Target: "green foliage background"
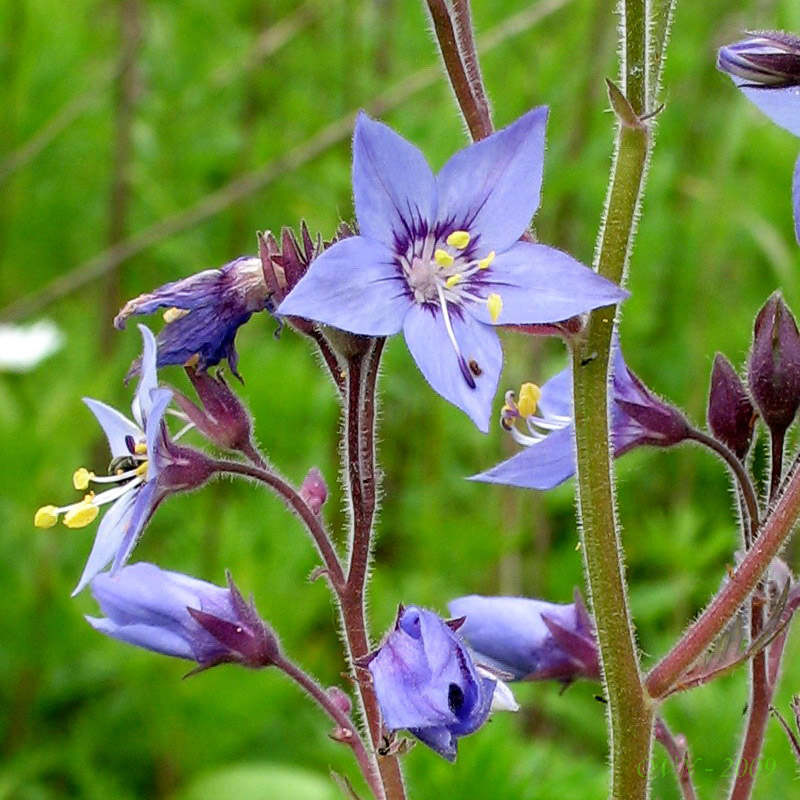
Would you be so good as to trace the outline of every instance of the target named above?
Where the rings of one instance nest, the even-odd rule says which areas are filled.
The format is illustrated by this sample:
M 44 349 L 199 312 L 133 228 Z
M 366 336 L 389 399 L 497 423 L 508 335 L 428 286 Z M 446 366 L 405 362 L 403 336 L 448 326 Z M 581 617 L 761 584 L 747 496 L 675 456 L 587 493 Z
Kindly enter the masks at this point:
M 245 174 L 272 163 L 271 182 L 141 250 L 112 272 L 27 315 L 53 317 L 66 332 L 67 347 L 29 375 L 0 374 L 0 587 L 0 799 L 127 798 L 334 798 L 329 769 L 355 775 L 348 753 L 326 737 L 326 722 L 282 676 L 223 667 L 182 682 L 185 666 L 95 635 L 80 617 L 95 610 L 89 594 L 70 600 L 94 531 L 33 530 L 35 507 L 70 501 L 73 468 L 105 464 L 104 442 L 80 398 L 86 394 L 126 407 L 130 392 L 120 380 L 140 344 L 135 329 L 115 334 L 108 325 L 118 300 L 255 250 L 255 231 L 307 222 L 326 236 L 351 212 L 348 128 L 357 108 L 408 95 L 381 116 L 423 149 L 437 166 L 466 140 L 445 81 L 419 79 L 437 61 L 421 3 L 396 0 L 149 0 L 7 0 L 0 9 L 0 307 L 34 294 L 108 247 L 112 216 L 128 237 L 188 208 Z M 716 350 L 743 364 L 755 311 L 775 287 L 799 310 L 798 255 L 791 224 L 790 181 L 799 142 L 762 118 L 714 68 L 715 48 L 749 29 L 800 29 L 800 6 L 790 0 L 678 2 L 655 150 L 621 331 L 628 361 L 650 385 L 702 421 L 710 366 Z M 382 384 L 383 514 L 371 593 L 371 617 L 376 637 L 389 625 L 398 602 L 414 602 L 445 612 L 448 599 L 470 592 L 526 594 L 565 603 L 582 580 L 570 484 L 544 496 L 469 483 L 462 479 L 514 451 L 497 428 L 486 438 L 428 389 L 399 339 L 388 347 Z M 499 126 L 536 104 L 551 105 L 543 203 L 535 223 L 540 239 L 590 262 L 607 179 L 613 131 L 602 78 L 616 75 L 614 2 L 538 0 L 541 17 L 484 54 L 483 65 Z M 344 683 L 326 586 L 306 581 L 316 562 L 310 544 L 280 503 L 245 483 L 223 482 L 162 506 L 136 556 L 220 583 L 227 567 L 282 636 L 285 649 L 327 684 Z M 647 665 L 654 661 L 700 608 L 723 576 L 738 541 L 726 474 L 704 452 L 687 447 L 673 452 L 636 452 L 619 463 L 618 482 L 632 604 Z M 594 686 L 525 685 L 519 691 L 523 712 L 497 717 L 480 733 L 464 741 L 455 767 L 419 746 L 405 759 L 412 796 L 546 800 L 605 797 L 605 716 Z M 240 334 L 241 365 L 260 440 L 277 465 L 297 481 L 316 464 L 333 487 L 326 510 L 332 523 L 343 521 L 336 476 L 337 407 L 305 344 L 261 315 Z M 702 798 L 723 798 L 747 696 L 743 674 L 668 702 L 665 716 L 691 743 Z M 118 106 L 113 74 L 125 53 L 119 14 L 127 7 L 142 23 L 130 155 L 122 161 L 132 184 L 125 212 L 112 197 Z M 502 390 L 549 376 L 566 363 L 561 345 L 508 336 Z M 772 722 L 756 798 L 789 798 L 797 793 L 797 770 L 782 732 Z M 476 1 L 474 15 L 481 34 L 535 3 Z M 790 639 L 779 706 L 800 688 L 800 640 Z M 677 798 L 672 775 L 657 747 L 654 798 Z M 338 119 L 344 133 L 309 159 L 304 142 Z M 163 379 L 182 386 L 182 372 L 172 368 Z M 799 570 L 796 546 L 787 558 Z

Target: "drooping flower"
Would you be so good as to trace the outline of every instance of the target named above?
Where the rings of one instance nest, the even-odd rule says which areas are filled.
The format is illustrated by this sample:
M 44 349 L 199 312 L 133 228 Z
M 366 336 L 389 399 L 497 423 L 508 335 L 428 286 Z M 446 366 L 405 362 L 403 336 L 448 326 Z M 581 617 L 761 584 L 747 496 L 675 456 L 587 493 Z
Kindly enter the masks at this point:
M 501 425 L 525 449 L 490 469 L 469 479 L 479 481 L 540 490 L 552 489 L 575 474 L 575 436 L 572 399 L 572 374 L 569 368 L 557 374 L 540 388 L 534 384 L 524 384 L 517 398 L 509 391 L 501 415 Z M 618 457 L 638 446 L 647 445 L 663 447 L 674 445 L 687 438 L 690 428 L 680 411 L 656 397 L 626 365 L 617 346 L 613 354 L 610 410 L 614 455 Z M 517 423 L 524 424 L 524 431 L 518 428 Z
M 338 242 L 321 254 L 278 308 L 279 314 L 301 317 L 364 336 L 388 336 L 402 331 L 411 354 L 434 390 L 467 413 L 479 428 L 486 432 L 502 363 L 502 348 L 493 326 L 554 322 L 623 300 L 628 294 L 562 252 L 543 245 L 519 241 L 538 206 L 542 179 L 546 109 L 542 106 L 527 113 L 505 129 L 455 154 L 435 177 L 421 152 L 385 125 L 360 114 L 356 124 L 353 148 L 353 186 L 359 234 Z
M 781 32 L 761 32 L 748 39 L 720 48 L 717 61 L 718 68 L 729 75 L 743 94 L 774 122 L 796 136 L 800 136 L 800 38 Z M 800 243 L 800 157 L 794 168 L 793 187 L 793 206 L 796 237 Z
M 231 371 L 238 377 L 238 356 L 235 346 L 235 337 L 240 327 L 248 321 L 253 313 L 265 310 L 268 306 L 270 296 L 260 259 L 256 257 L 241 257 L 217 269 L 210 269 L 164 285 L 149 293 L 143 294 L 129 301 L 114 319 L 116 328 L 123 329 L 129 316 L 149 314 L 160 308 L 167 308 L 164 317 L 165 325 L 158 337 L 158 366 L 191 364 L 203 371 L 227 359 Z M 133 363 L 129 375 L 139 374 L 140 364 L 138 360 Z
M 405 729 L 448 760 L 456 760 L 458 738 L 474 732 L 483 725 L 489 715 L 497 679 L 479 673 L 465 644 L 455 631 L 461 621 L 446 622 L 430 611 L 413 606 L 400 606 L 394 627 L 377 650 L 362 661 L 370 671 L 385 726 L 390 731 Z
M 597 647 L 592 622 L 580 595 L 576 591 L 575 602 L 568 604 L 558 604 L 520 597 L 487 597 L 475 595 L 458 598 L 447 605 L 452 615 L 465 618 L 459 632 L 474 651 L 476 659 L 513 676 L 513 680 L 557 680 L 568 683 L 580 678 L 600 679 Z
M 224 588 L 180 573 L 163 570 L 152 564 L 142 562 L 120 569 L 116 574 L 102 573 L 91 580 L 91 590 L 105 617 L 99 618 L 87 616 L 87 621 L 97 630 L 120 641 L 166 655 L 196 661 L 200 668 L 208 668 L 224 662 L 236 662 L 252 668 L 264 667 L 273 663 L 279 652 L 279 646 L 275 635 L 259 616 L 252 602 L 246 602 L 228 574 L 228 586 Z
M 46 528 L 54 526 L 63 514 L 63 524 L 70 528 L 83 528 L 95 520 L 102 506 L 111 504 L 98 529 L 95 541 L 80 580 L 73 594 L 79 593 L 93 577 L 113 561 L 113 570 L 119 569 L 127 560 L 156 508 L 170 493 L 195 488 L 207 481 L 213 471 L 211 462 L 199 451 L 179 446 L 168 438 L 163 418 L 172 396 L 170 391 L 158 387 L 156 371 L 156 341 L 151 331 L 144 326 L 139 326 L 143 339 L 142 372 L 131 406 L 134 422 L 102 402 L 86 397 L 84 401 L 101 425 L 109 443 L 112 459 L 107 475 L 98 475 L 82 467 L 73 474 L 73 486 L 80 491 L 87 491 L 91 484 L 112 486 L 97 494 L 89 489 L 81 501 L 63 507 L 45 506 L 37 511 L 34 520 L 35 527 Z

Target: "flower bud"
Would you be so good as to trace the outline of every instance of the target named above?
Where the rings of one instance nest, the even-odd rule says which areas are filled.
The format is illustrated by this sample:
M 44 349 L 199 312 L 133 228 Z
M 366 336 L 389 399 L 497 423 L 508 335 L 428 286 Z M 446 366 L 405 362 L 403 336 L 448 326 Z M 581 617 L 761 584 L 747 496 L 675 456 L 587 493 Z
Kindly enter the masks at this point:
M 753 344 L 748 366 L 748 382 L 751 394 L 767 426 L 774 432 L 784 432 L 793 421 L 800 403 L 800 336 L 794 317 L 779 293 L 774 293 L 760 311 L 755 319 Z
M 757 414 L 741 379 L 729 361 L 722 354 L 717 354 L 712 369 L 707 415 L 709 426 L 715 438 L 727 446 L 740 460 L 744 460 L 752 441 Z
M 208 372 L 198 372 L 194 367 L 187 367 L 186 372 L 194 387 L 201 402 L 202 408 L 180 393 L 174 392 L 175 401 L 203 435 L 213 443 L 222 448 L 232 450 L 243 450 L 250 444 L 252 435 L 251 419 L 243 403 L 231 389 L 220 371 L 213 378 Z
M 717 61 L 717 68 L 742 81 L 742 86 L 772 88 L 783 88 L 800 85 L 800 38 L 781 32 L 762 32 L 748 39 L 720 48 Z
M 324 479 L 320 471 L 315 467 L 310 470 L 303 481 L 300 491 L 301 496 L 314 514 L 319 514 L 322 507 L 327 500 L 328 490 Z

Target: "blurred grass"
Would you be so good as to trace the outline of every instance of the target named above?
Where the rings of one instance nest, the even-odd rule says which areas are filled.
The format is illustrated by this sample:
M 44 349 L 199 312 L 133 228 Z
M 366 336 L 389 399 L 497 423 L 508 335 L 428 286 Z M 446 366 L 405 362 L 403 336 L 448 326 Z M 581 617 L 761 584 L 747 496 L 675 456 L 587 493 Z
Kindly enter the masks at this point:
M 221 668 L 182 682 L 185 667 L 98 637 L 80 618 L 94 609 L 89 596 L 69 600 L 94 531 L 35 531 L 29 522 L 36 506 L 71 499 L 70 475 L 77 465 L 104 463 L 104 446 L 80 396 L 95 396 L 125 408 L 130 393 L 119 380 L 138 348 L 136 330 L 107 339 L 109 292 L 132 295 L 255 249 L 254 231 L 307 221 L 326 236 L 350 213 L 349 144 L 347 137 L 318 157 L 192 228 L 169 237 L 123 263 L 117 286 L 101 279 L 41 311 L 64 327 L 68 348 L 29 375 L 0 375 L 0 513 L 6 524 L 0 542 L 0 582 L 6 599 L 0 644 L 0 799 L 215 797 L 221 784 L 243 800 L 284 795 L 288 779 L 298 798 L 324 796 L 328 769 L 354 775 L 349 756 L 327 738 L 324 721 L 280 675 Z M 708 372 L 716 349 L 740 364 L 746 355 L 754 312 L 777 285 L 798 311 L 800 300 L 790 209 L 790 174 L 799 143 L 761 117 L 713 68 L 714 48 L 752 28 L 800 29 L 800 7 L 788 0 L 732 3 L 679 4 L 665 78 L 665 100 L 634 259 L 622 331 L 628 361 L 652 387 L 703 419 Z M 124 224 L 129 235 L 181 210 L 287 151 L 435 59 L 421 4 L 386 0 L 310 0 L 254 0 L 161 2 L 141 3 L 142 39 L 132 131 L 131 198 Z M 386 493 L 370 607 L 375 634 L 387 628 L 398 602 L 416 602 L 444 612 L 448 599 L 467 592 L 522 593 L 565 602 L 582 579 L 570 485 L 541 497 L 461 480 L 511 451 L 497 431 L 485 438 L 427 388 L 400 341 L 390 343 L 384 367 L 381 453 Z M 101 251 L 108 245 L 116 131 L 113 83 L 121 51 L 117 2 L 29 0 L 0 4 L 0 168 L 66 105 L 85 95 L 87 107 L 0 181 L 0 306 L 18 301 Z M 482 64 L 499 125 L 540 102 L 551 105 L 543 203 L 535 222 L 541 239 L 590 261 L 608 170 L 613 130 L 603 94 L 603 77 L 615 74 L 613 2 L 573 1 L 486 55 Z M 282 636 L 286 649 L 328 684 L 341 683 L 341 663 L 325 586 L 305 581 L 316 561 L 298 526 L 277 501 L 247 485 L 225 482 L 166 503 L 150 526 L 136 556 L 219 582 L 228 567 Z M 662 653 L 719 582 L 737 541 L 726 475 L 704 452 L 689 448 L 632 454 L 619 464 L 620 501 L 634 612 L 649 660 Z M 498 718 L 464 743 L 455 768 L 418 746 L 405 760 L 414 797 L 604 798 L 606 756 L 602 706 L 592 698 L 598 687 L 522 686 L 523 713 Z M 273 321 L 257 317 L 240 335 L 241 364 L 261 443 L 293 480 L 319 465 L 334 490 L 327 509 L 332 519 L 342 517 L 336 482 L 336 401 L 303 343 L 288 333 L 276 342 Z M 702 797 L 722 798 L 747 695 L 742 674 L 669 702 L 665 716 L 691 742 Z M 465 140 L 447 88 L 440 80 L 384 116 L 439 164 Z M 565 361 L 559 345 L 509 337 L 502 390 L 555 373 Z M 792 797 L 797 771 L 782 732 L 772 723 L 765 754 L 776 767 L 758 783 L 758 798 Z M 295 32 L 265 60 L 252 58 L 260 32 L 283 19 L 295 20 Z M 477 2 L 473 13 L 480 33 L 529 4 Z M 791 637 L 779 706 L 800 688 L 800 642 Z M 654 797 L 677 798 L 671 773 L 657 747 Z M 182 385 L 180 370 L 165 370 L 164 379 Z

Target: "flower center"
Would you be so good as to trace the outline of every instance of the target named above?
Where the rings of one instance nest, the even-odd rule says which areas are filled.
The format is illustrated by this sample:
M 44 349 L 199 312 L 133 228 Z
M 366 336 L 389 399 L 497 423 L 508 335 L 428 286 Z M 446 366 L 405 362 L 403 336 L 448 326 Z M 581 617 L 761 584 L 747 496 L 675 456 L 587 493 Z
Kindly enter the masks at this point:
M 517 396 L 512 390 L 505 393 L 505 403 L 501 411 L 501 426 L 509 433 L 516 442 L 524 446 L 531 446 L 543 441 L 550 432 L 561 429 L 571 424 L 572 419 L 567 416 L 556 414 L 537 413 L 539 402 L 541 398 L 541 389 L 535 383 L 523 383 Z M 524 431 L 519 429 L 517 425 L 518 421 L 523 422 L 525 427 Z

